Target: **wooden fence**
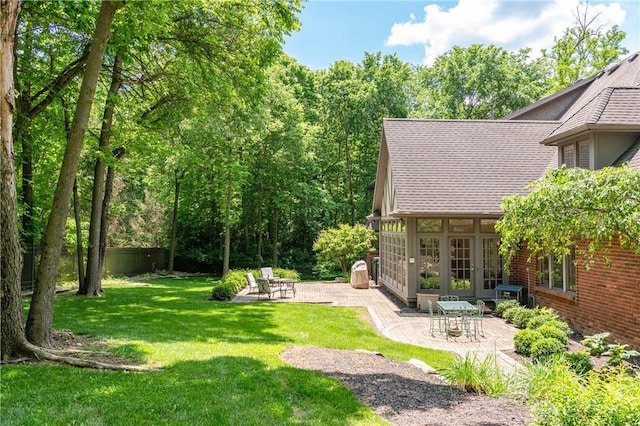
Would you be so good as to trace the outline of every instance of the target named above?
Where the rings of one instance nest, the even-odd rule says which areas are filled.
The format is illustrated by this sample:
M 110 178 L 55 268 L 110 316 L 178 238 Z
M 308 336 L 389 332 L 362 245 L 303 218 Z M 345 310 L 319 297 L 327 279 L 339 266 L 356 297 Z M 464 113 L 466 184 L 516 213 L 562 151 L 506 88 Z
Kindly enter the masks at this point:
M 166 249 L 160 248 L 107 248 L 105 259 L 104 277 L 111 276 L 131 276 L 166 269 L 168 260 L 168 253 Z M 24 254 L 21 286 L 23 291 L 32 290 L 37 272 L 37 264 L 39 260 L 39 249 L 34 250 L 27 250 Z M 78 281 L 78 276 L 77 262 L 75 253 L 70 253 L 64 248 L 60 258 L 58 281 Z

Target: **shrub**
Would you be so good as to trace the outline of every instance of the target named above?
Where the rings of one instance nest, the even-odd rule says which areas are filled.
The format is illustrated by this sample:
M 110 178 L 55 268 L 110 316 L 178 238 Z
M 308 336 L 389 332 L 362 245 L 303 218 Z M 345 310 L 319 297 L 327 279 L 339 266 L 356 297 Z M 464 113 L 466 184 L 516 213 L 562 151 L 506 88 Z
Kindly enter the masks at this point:
M 577 352 L 566 352 L 562 355 L 565 360 L 572 371 L 581 376 L 585 375 L 585 374 L 593 369 L 593 364 L 591 360 L 590 355 L 585 351 L 579 351 Z
M 503 317 L 504 312 L 510 308 L 519 307 L 520 305 L 518 301 L 514 299 L 509 299 L 511 300 L 505 300 L 497 302 L 496 307 L 494 314 L 499 317 Z
M 534 310 L 524 307 L 516 312 L 511 319 L 511 323 L 518 328 L 522 329 L 526 328 L 529 321 L 537 315 Z
M 545 313 L 540 313 L 529 320 L 528 325 L 527 323 L 527 328 L 534 329 L 536 329 L 542 325 L 550 321 L 553 321 L 558 319 L 557 315 Z
M 516 315 L 517 315 L 522 311 L 528 309 L 524 307 L 519 305 L 508 309 L 503 313 L 503 317 L 506 321 L 511 323 Z
M 522 355 L 527 357 L 531 355 L 531 347 L 533 343 L 543 338 L 542 334 L 536 330 L 524 329 L 518 331 L 514 336 L 514 344 L 516 352 Z
M 554 338 L 561 342 L 562 344 L 566 345 L 568 341 L 568 334 L 563 330 L 556 325 L 554 320 L 546 323 L 541 326 L 536 330 L 544 337 L 549 337 Z
M 318 254 L 316 256 L 318 264 L 325 270 L 341 269 L 343 276 L 346 276 L 352 263 L 358 260 L 364 259 L 366 255 L 373 246 L 376 239 L 374 231 L 361 225 L 350 226 L 350 225 L 343 224 L 336 228 L 328 229 L 321 231 L 313 246 L 313 250 Z
M 232 284 L 221 282 L 214 286 L 212 292 L 211 299 L 218 300 L 231 300 L 237 292 Z
M 530 355 L 533 361 L 542 361 L 547 359 L 556 354 L 562 353 L 566 351 L 566 345 L 554 338 L 550 337 L 543 337 L 539 339 L 532 343 L 530 350 Z
M 600 373 L 592 371 L 580 378 L 576 378 L 565 363 L 554 360 L 537 371 L 543 375 L 532 378 L 530 386 L 532 425 L 639 425 L 640 401 L 640 379 L 622 368 L 612 368 Z

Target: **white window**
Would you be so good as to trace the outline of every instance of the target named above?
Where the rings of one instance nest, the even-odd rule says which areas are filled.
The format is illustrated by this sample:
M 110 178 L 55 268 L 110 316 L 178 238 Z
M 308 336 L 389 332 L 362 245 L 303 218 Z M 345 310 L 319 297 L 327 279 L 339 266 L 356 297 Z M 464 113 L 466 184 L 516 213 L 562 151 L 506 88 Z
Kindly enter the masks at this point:
M 575 251 L 572 247 L 570 254 L 560 259 L 554 256 L 546 256 L 540 261 L 539 268 L 539 286 L 567 293 L 576 291 L 576 278 Z

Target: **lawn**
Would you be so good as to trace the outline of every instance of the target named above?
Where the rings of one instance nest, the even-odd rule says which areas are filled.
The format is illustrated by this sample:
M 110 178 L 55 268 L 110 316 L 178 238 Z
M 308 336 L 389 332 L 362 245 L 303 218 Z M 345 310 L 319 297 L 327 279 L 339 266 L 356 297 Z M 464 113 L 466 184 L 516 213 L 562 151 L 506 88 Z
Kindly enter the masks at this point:
M 245 304 L 205 300 L 211 289 L 210 279 L 185 279 L 161 279 L 140 283 L 113 280 L 105 283 L 105 298 L 79 298 L 70 292 L 56 296 L 54 325 L 57 330 L 69 329 L 77 336 L 88 335 L 107 343 L 111 352 L 149 366 L 160 368 L 160 372 L 137 372 L 101 371 L 56 365 L 4 365 L 1 370 L 0 423 L 5 425 L 188 425 L 340 424 L 361 425 L 386 424 L 379 416 L 356 400 L 350 391 L 335 380 L 316 373 L 290 367 L 278 357 L 290 345 L 309 345 L 333 348 L 379 351 L 389 358 L 399 360 L 420 359 L 438 369 L 448 365 L 453 358 L 447 353 L 394 342 L 376 334 L 366 319 L 365 309 L 343 308 L 309 304 L 264 302 Z

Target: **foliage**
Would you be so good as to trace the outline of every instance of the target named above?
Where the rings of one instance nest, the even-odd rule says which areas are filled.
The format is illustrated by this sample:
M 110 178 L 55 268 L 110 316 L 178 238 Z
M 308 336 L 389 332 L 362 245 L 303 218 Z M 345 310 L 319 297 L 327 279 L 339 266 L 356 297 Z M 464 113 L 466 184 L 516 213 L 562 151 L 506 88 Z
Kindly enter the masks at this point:
M 502 316 L 507 322 L 512 323 L 513 323 L 514 319 L 515 318 L 520 315 L 528 316 L 528 311 L 530 311 L 529 309 L 525 307 L 518 304 L 518 305 L 507 309 L 503 312 Z
M 418 94 L 421 108 L 413 113 L 420 118 L 491 119 L 502 117 L 539 99 L 543 93 L 548 92 L 539 62 L 529 59 L 530 49 L 522 49 L 515 53 L 510 53 L 503 48 L 491 45 L 474 44 L 466 48 L 456 46 L 436 59 L 433 67 L 422 69 L 418 75 L 419 83 Z
M 568 342 L 568 334 L 563 330 L 554 324 L 554 322 L 547 322 L 535 330 L 540 333 L 544 337 L 550 337 L 556 339 L 562 343 L 566 345 Z
M 504 314 L 508 309 L 521 306 L 517 300 L 513 299 L 508 299 L 510 300 L 502 300 L 498 302 L 497 302 L 494 314 L 499 317 L 503 317 Z
M 531 347 L 533 343 L 537 341 L 543 337 L 541 333 L 536 330 L 526 329 L 522 329 L 515 333 L 514 337 L 514 341 L 515 351 L 523 356 L 527 357 L 531 355 Z
M 44 364 L 2 364 L 2 424 L 75 424 L 170 424 L 177 425 L 218 424 L 321 424 L 382 425 L 387 423 L 355 398 L 352 392 L 338 381 L 314 372 L 291 367 L 280 359 L 280 354 L 292 345 L 312 346 L 353 350 L 360 348 L 383 353 L 387 358 L 404 362 L 415 357 L 440 370 L 453 360 L 450 353 L 395 342 L 378 335 L 366 319 L 366 310 L 295 303 L 222 303 L 205 300 L 211 289 L 210 277 L 151 280 L 144 285 L 118 280 L 103 281 L 106 298 L 79 299 L 70 292 L 56 296 L 56 329 L 70 329 L 75 336 L 90 335 L 106 346 L 95 350 L 130 354 L 148 364 L 163 369 L 160 373 L 125 374 Z
M 636 425 L 640 423 L 638 416 L 640 409 L 640 379 L 633 373 L 621 368 L 609 369 L 603 372 L 590 371 L 585 376 L 577 377 L 563 357 L 550 358 L 547 362 L 532 365 L 529 370 L 529 400 L 532 405 L 532 424 L 542 426 L 594 425 Z
M 467 392 L 481 394 L 485 394 L 496 397 L 510 392 L 510 382 L 508 377 L 504 375 L 497 363 L 496 355 L 492 354 L 487 355 L 481 360 L 478 359 L 477 354 L 466 354 L 464 359 L 458 358 L 449 366 L 442 370 L 442 375 L 446 378 L 448 382 L 463 389 Z
M 316 251 L 318 263 L 324 268 L 329 270 L 339 266 L 344 276 L 346 276 L 352 263 L 358 260 L 363 260 L 366 255 L 372 247 L 375 240 L 374 230 L 365 228 L 363 225 L 356 225 L 352 226 L 343 224 L 337 228 L 333 228 L 321 231 L 313 246 L 314 251 Z
M 640 254 L 640 172 L 627 166 L 617 167 L 608 167 L 595 171 L 577 168 L 550 169 L 544 178 L 529 185 L 530 193 L 525 196 L 509 196 L 504 199 L 501 207 L 505 214 L 495 227 L 501 236 L 500 251 L 507 267 L 517 251 L 523 246 L 531 251 L 530 260 L 550 253 L 559 258 L 569 254 L 572 247 L 578 242 L 587 240 L 588 244 L 576 247 L 576 253 L 591 261 L 597 253 L 604 252 L 618 239 L 622 247 Z
M 575 15 L 576 21 L 574 26 L 565 29 L 562 37 L 554 37 L 554 45 L 550 50 L 542 49 L 543 61 L 549 70 L 550 78 L 549 83 L 553 91 L 561 90 L 582 78 L 593 75 L 617 60 L 629 51 L 622 44 L 627 34 L 616 25 L 607 29 L 608 23 L 602 23 L 597 14 L 593 17 L 589 13 L 589 3 L 588 1 L 577 6 Z
M 530 355 L 533 361 L 541 361 L 558 354 L 566 352 L 566 344 L 564 344 L 560 341 L 555 338 L 551 337 L 542 337 L 531 344 L 530 351 Z
M 226 300 L 232 300 L 236 293 L 235 286 L 232 282 L 224 282 L 220 281 L 215 283 L 213 287 L 211 297 L 213 300 L 217 300 L 221 301 Z
M 544 324 L 548 322 L 557 320 L 560 317 L 555 313 L 547 313 L 539 312 L 537 315 L 530 319 L 527 324 L 527 328 L 532 329 L 536 329 Z
M 529 321 L 537 315 L 537 311 L 533 310 L 526 307 L 520 307 L 511 317 L 510 322 L 516 327 L 520 329 L 527 328 Z
M 563 353 L 563 357 L 570 369 L 578 375 L 583 376 L 587 373 L 593 369 L 593 364 L 590 355 L 585 351 L 579 351 L 575 352 L 567 352 Z
M 628 345 L 623 345 L 616 343 L 607 343 L 606 340 L 611 334 L 607 332 L 605 332 L 590 336 L 586 336 L 581 342 L 584 346 L 588 347 L 591 355 L 596 356 L 600 356 L 602 355 L 609 356 L 608 365 L 617 366 L 621 364 L 623 360 L 627 360 L 636 357 L 640 357 L 640 353 L 634 350 L 627 350 Z

